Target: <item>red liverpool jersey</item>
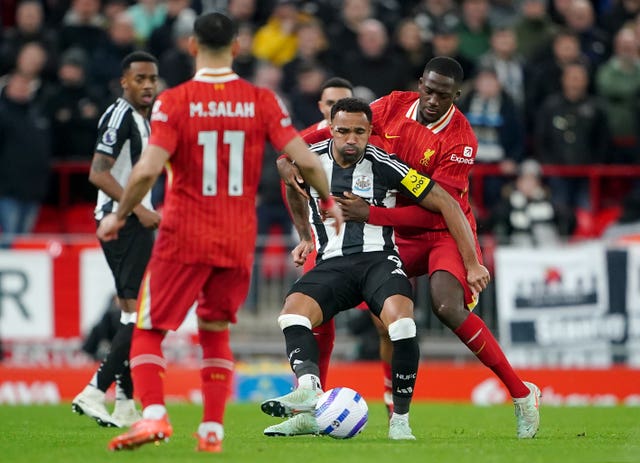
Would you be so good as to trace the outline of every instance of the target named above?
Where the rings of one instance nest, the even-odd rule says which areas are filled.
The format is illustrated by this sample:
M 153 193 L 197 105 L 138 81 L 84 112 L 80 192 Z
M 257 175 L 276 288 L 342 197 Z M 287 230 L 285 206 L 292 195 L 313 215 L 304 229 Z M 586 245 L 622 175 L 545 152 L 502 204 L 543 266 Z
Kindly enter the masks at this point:
M 444 116 L 437 121 L 426 126 L 417 121 L 419 94 L 415 92 L 401 92 L 397 91 L 378 99 L 371 104 L 373 115 L 373 131 L 377 136 L 371 142 L 380 146 L 390 153 L 394 153 L 402 160 L 418 171 L 430 177 L 451 194 L 459 203 L 474 230 L 475 220 L 472 213 L 468 198 L 469 176 L 477 151 L 477 140 L 469 123 L 463 114 L 453 104 Z M 424 221 L 423 227 L 431 229 L 446 229 L 446 223 L 440 214 L 433 214 L 433 220 Z M 413 204 L 408 199 L 402 204 Z
M 305 140 L 309 145 L 316 143 L 330 137 L 329 125 L 327 121 L 323 119 L 323 120 L 308 127 L 300 131 L 300 134 Z
M 255 197 L 260 178 L 265 142 L 269 141 L 279 151 L 297 135 L 286 109 L 271 90 L 256 87 L 227 69 L 201 69 L 191 81 L 163 92 L 158 98 L 152 112 L 152 129 L 149 144 L 158 146 L 171 153 L 167 165 L 168 185 L 161 224 L 153 253 L 159 257 L 186 263 L 201 263 L 224 267 L 244 265 L 253 258 L 256 235 Z

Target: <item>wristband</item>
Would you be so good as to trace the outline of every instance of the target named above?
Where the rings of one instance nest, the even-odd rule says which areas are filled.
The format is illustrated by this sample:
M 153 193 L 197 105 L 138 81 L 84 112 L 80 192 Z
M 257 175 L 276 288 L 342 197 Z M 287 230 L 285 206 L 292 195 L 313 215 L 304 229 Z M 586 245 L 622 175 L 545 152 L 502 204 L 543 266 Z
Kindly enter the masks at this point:
M 335 202 L 332 196 L 327 197 L 329 198 L 319 200 L 319 205 L 321 210 L 328 210 L 334 206 Z

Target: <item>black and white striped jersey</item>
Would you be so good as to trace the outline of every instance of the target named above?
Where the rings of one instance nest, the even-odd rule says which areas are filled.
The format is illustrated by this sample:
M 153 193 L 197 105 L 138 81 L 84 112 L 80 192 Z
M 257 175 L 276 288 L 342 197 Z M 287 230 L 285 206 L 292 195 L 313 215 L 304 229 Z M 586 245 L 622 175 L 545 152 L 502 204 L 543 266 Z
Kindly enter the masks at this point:
M 383 207 L 395 207 L 397 192 L 403 193 L 419 202 L 428 194 L 434 184 L 429 178 L 420 174 L 393 155 L 387 153 L 383 150 L 372 145 L 367 145 L 364 155 L 358 162 L 347 168 L 343 168 L 335 162 L 332 154 L 333 140 L 329 139 L 311 146 L 310 149 L 317 154 L 329 181 L 332 196 L 342 196 L 347 191 L 362 197 L 372 205 Z M 345 222 L 337 235 L 333 226 L 333 217 L 322 222 L 318 204 L 320 198 L 316 190 L 310 187 L 309 219 L 314 231 L 319 262 L 330 258 L 364 252 L 371 252 L 396 249 L 392 227 L 372 225 L 367 223 Z
M 118 98 L 105 112 L 100 119 L 98 125 L 98 135 L 95 152 L 113 157 L 115 162 L 111 170 L 111 174 L 121 186 L 125 186 L 131 173 L 132 167 L 138 160 L 149 139 L 150 131 L 150 123 L 123 98 Z M 99 189 L 94 215 L 97 220 L 101 220 L 106 214 L 117 211 L 118 203 Z M 147 208 L 152 209 L 150 192 L 140 202 Z

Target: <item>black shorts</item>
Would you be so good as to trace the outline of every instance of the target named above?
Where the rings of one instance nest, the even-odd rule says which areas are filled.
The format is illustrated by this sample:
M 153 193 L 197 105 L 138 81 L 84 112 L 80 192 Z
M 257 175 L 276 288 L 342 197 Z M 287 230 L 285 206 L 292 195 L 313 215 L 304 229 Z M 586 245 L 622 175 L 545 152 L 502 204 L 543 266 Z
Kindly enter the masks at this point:
M 99 241 L 114 278 L 118 297 L 125 299 L 137 299 L 138 293 L 147 264 L 150 258 L 154 240 L 154 230 L 143 227 L 136 216 L 132 214 L 127 219 L 124 226 L 118 233 L 118 239 L 107 242 Z
M 355 307 L 364 300 L 375 315 L 379 316 L 385 301 L 388 297 L 395 295 L 402 295 L 412 299 L 412 286 L 406 275 L 400 259 L 395 252 L 382 251 L 361 253 L 352 255 L 332 258 L 320 263 L 295 282 L 287 295 L 294 293 L 302 293 L 314 299 L 322 309 L 324 322 L 328 320 L 340 312 Z

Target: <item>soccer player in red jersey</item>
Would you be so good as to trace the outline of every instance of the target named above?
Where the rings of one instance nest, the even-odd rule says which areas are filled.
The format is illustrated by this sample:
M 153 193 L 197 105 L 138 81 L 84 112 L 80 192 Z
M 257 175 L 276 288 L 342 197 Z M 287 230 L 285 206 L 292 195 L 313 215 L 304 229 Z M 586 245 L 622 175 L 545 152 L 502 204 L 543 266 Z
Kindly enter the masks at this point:
M 138 319 L 131 347 L 130 362 L 135 389 L 143 404 L 143 419 L 133 424 L 129 431 L 114 438 L 109 444 L 109 450 L 132 449 L 144 444 L 165 440 L 173 434 L 164 402 L 163 384 L 166 362 L 162 354 L 161 343 L 167 331 L 178 329 L 190 308 L 197 300 L 198 332 L 203 355 L 201 372 L 203 403 L 203 417 L 196 434 L 198 451 L 219 452 L 224 435 L 223 417 L 232 382 L 233 358 L 229 343 L 229 324 L 235 322 L 237 311 L 247 294 L 253 260 L 256 232 L 255 198 L 260 175 L 264 145 L 267 140 L 278 150 L 287 152 L 300 167 L 305 181 L 320 192 L 319 208 L 340 228 L 342 221 L 340 209 L 330 196 L 328 182 L 319 162 L 293 127 L 287 110 L 271 91 L 259 88 L 239 78 L 231 69 L 237 29 L 232 20 L 219 12 L 199 16 L 194 25 L 194 36 L 190 40 L 190 51 L 195 56 L 197 72 L 191 81 L 163 92 L 157 99 L 152 112 L 152 135 L 124 190 L 117 212 L 103 218 L 97 236 L 106 241 L 116 238 L 128 215 L 148 190 L 166 165 L 169 185 L 158 235 L 138 298 Z
M 441 215 L 432 213 L 414 205 L 389 209 L 371 206 L 362 200 L 345 192 L 346 199 L 339 199 L 346 220 L 362 220 L 372 224 L 394 226 L 400 255 L 410 276 L 429 274 L 430 289 L 433 310 L 440 320 L 455 333 L 480 361 L 494 372 L 507 388 L 513 399 L 517 421 L 517 437 L 522 438 L 534 438 L 539 426 L 539 403 L 540 391 L 536 385 L 521 380 L 510 365 L 497 341 L 480 317 L 471 312 L 477 303 L 477 295 L 471 289 L 460 257 Z M 374 133 L 378 137 L 371 142 L 396 155 L 415 169 L 433 179 L 458 200 L 475 233 L 476 225 L 468 199 L 468 179 L 477 151 L 477 141 L 470 124 L 453 103 L 459 96 L 463 73 L 459 63 L 450 57 L 436 57 L 428 62 L 419 83 L 418 92 L 394 92 L 371 103 Z M 477 244 L 478 256 L 482 252 Z
M 399 252 L 410 276 L 429 274 L 433 310 L 440 320 L 456 334 L 478 359 L 498 376 L 513 398 L 517 420 L 517 437 L 522 438 L 534 438 L 539 426 L 539 403 L 540 391 L 536 385 L 521 380 L 511 366 L 498 343 L 482 319 L 472 312 L 477 302 L 477 295 L 471 290 L 462 261 L 441 215 L 431 213 L 414 205 L 389 209 L 367 206 L 359 218 L 373 224 L 394 226 Z M 459 96 L 463 73 L 458 62 L 448 57 L 436 57 L 427 63 L 417 92 L 394 92 L 373 102 L 371 106 L 374 116 L 374 127 L 384 150 L 395 153 L 412 167 L 430 177 L 457 199 L 475 233 L 476 223 L 468 200 L 469 176 L 477 151 L 477 141 L 469 122 L 453 103 Z M 357 216 L 351 215 L 346 203 L 363 205 L 364 201 L 353 198 L 342 203 L 346 219 L 355 220 Z M 481 253 L 478 243 L 476 252 Z

